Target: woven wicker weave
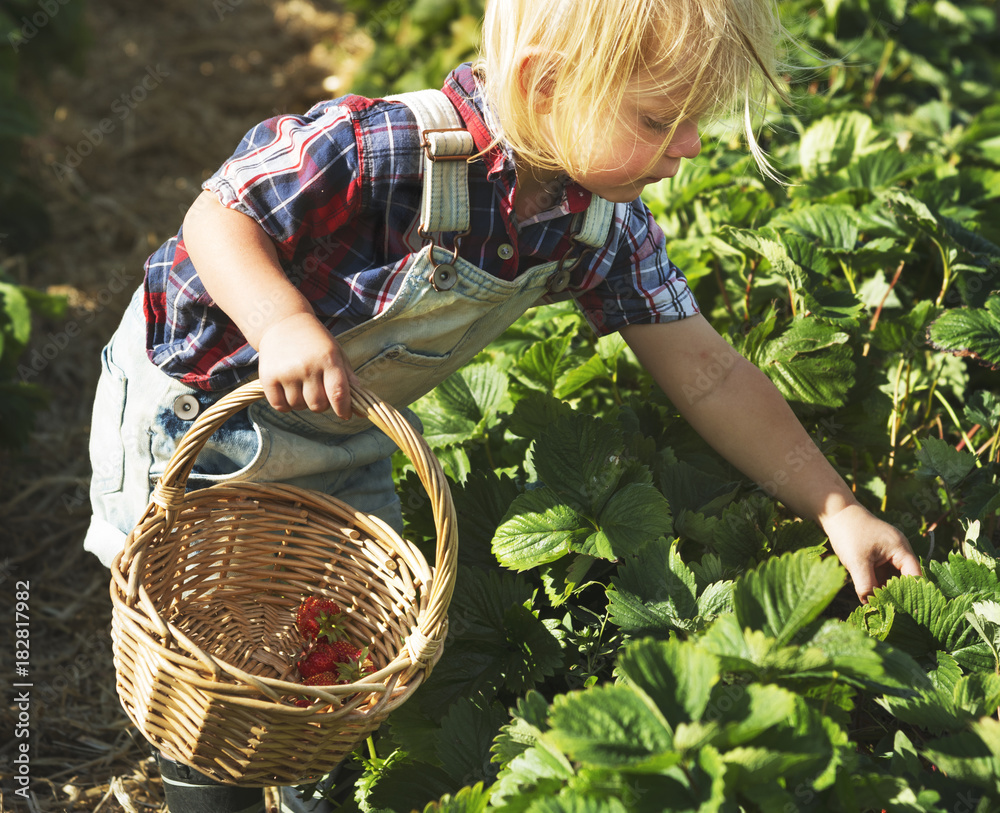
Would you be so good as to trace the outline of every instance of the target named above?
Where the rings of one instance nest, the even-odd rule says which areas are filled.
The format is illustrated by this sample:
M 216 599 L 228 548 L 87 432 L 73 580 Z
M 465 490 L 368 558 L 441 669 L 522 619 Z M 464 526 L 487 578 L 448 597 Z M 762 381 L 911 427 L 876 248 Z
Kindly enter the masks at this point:
M 168 756 L 223 782 L 248 786 L 294 784 L 329 771 L 380 725 L 421 683 L 441 655 L 457 566 L 457 537 L 454 510 L 444 473 L 422 438 L 396 411 L 359 387 L 353 392 L 353 408 L 387 433 L 410 458 L 432 502 L 437 534 L 436 566 L 433 572 L 420 552 L 377 518 L 360 513 L 332 496 L 286 485 L 239 482 L 184 493 L 195 458 L 211 434 L 230 416 L 262 397 L 260 382 L 251 382 L 226 396 L 199 416 L 177 447 L 145 513 L 112 565 L 113 645 L 119 697 L 129 717 L 148 740 Z M 320 688 L 299 685 L 294 664 L 303 644 L 294 624 L 295 610 L 305 593 L 332 597 L 346 613 L 346 629 L 357 646 L 368 645 L 376 671 L 358 683 Z M 303 709 L 293 702 L 304 697 L 312 703 Z

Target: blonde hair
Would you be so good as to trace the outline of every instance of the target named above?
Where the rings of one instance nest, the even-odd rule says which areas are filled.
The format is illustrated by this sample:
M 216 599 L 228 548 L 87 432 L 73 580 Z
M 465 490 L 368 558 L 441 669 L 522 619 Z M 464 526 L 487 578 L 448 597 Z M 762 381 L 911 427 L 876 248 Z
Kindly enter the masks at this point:
M 682 118 L 724 118 L 738 112 L 750 151 L 764 174 L 775 177 L 754 133 L 754 121 L 772 91 L 784 98 L 784 87 L 779 75 L 779 45 L 786 35 L 773 0 L 487 0 L 480 57 L 476 64 L 497 135 L 525 161 L 541 169 L 585 172 L 590 143 L 607 135 L 608 123 L 619 116 L 628 85 L 638 75 L 647 75 L 658 83 L 657 92 L 669 96 L 679 108 L 670 114 L 675 126 Z M 668 146 L 672 132 L 665 137 L 661 153 Z

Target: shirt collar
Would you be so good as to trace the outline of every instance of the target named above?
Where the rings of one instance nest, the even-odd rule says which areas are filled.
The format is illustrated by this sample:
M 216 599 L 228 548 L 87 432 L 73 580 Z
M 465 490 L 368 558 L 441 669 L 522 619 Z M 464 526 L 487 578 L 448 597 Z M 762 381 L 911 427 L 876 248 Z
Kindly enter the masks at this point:
M 477 151 L 482 153 L 488 179 L 494 181 L 502 177 L 512 188 L 515 183 L 516 175 L 513 152 L 501 141 L 493 143 L 495 136 L 488 123 L 490 115 L 481 85 L 477 80 L 471 63 L 464 63 L 452 71 L 446 79 L 443 91 L 457 109 L 472 137 Z M 581 212 L 589 206 L 592 194 L 572 181 L 567 185 L 565 197 L 555 214 Z
M 487 122 L 488 113 L 481 86 L 476 80 L 471 63 L 464 63 L 451 72 L 444 85 L 443 91 L 455 106 L 472 136 L 477 151 L 483 154 L 483 158 L 487 171 L 487 177 L 491 180 L 496 180 L 499 174 L 506 172 L 514 173 L 515 168 L 512 152 L 501 142 L 490 145 L 494 140 L 494 135 Z

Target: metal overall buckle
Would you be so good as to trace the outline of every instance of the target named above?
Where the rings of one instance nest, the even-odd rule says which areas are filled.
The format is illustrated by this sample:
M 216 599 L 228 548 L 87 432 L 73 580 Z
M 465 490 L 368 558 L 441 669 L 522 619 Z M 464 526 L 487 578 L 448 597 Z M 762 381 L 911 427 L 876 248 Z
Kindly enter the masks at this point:
M 433 235 L 425 231 L 422 225 L 418 228 L 418 234 L 422 239 L 431 241 L 429 255 L 432 265 L 429 281 L 436 291 L 448 291 L 457 283 L 458 276 L 455 266 L 458 256 L 460 240 L 471 232 L 471 227 L 455 234 L 451 257 L 443 263 L 436 263 L 433 252 L 438 245 Z M 470 159 L 470 153 L 461 153 L 452 155 L 444 154 L 435 154 L 429 135 L 435 133 L 461 132 L 468 133 L 467 128 L 461 127 L 451 128 L 430 128 L 423 130 L 421 143 L 426 159 L 431 163 L 466 161 Z
M 440 292 L 450 290 L 457 283 L 458 275 L 455 266 L 458 256 L 461 239 L 469 234 L 471 228 L 455 234 L 453 247 L 450 258 L 441 263 L 435 262 L 434 250 L 439 247 L 433 235 L 426 232 L 421 227 L 416 231 L 422 239 L 430 241 L 429 257 L 432 265 L 432 269 L 428 279 L 435 290 Z
M 576 239 L 580 231 L 576 230 L 569 234 L 570 245 L 559 260 L 557 267 L 548 280 L 547 286 L 550 293 L 558 293 L 564 291 L 569 285 L 571 274 L 579 264 L 583 256 L 585 249 L 581 248 L 582 244 Z M 568 266 L 566 265 L 571 253 L 579 249 Z

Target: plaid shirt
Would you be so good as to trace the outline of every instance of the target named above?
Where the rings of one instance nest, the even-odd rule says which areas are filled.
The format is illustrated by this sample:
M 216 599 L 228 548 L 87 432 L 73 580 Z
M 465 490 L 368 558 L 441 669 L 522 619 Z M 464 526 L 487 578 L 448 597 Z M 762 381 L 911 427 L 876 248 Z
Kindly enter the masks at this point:
M 351 95 L 317 104 L 303 116 L 282 116 L 260 123 L 246 135 L 233 156 L 204 184 L 224 205 L 254 218 L 274 241 L 284 271 L 312 305 L 316 314 L 335 335 L 380 313 L 389 305 L 403 278 L 409 257 L 424 243 L 416 234 L 420 211 L 422 153 L 414 117 L 403 104 Z M 212 391 L 233 386 L 257 370 L 257 354 L 236 326 L 207 294 L 178 233 L 147 260 L 144 303 L 149 358 L 165 372 L 194 387 Z M 644 204 L 616 204 L 609 236 L 603 248 L 588 250 L 574 272 L 568 289 L 548 301 L 574 297 L 599 336 L 631 324 L 667 321 L 695 314 L 698 308 L 682 274 L 666 257 L 664 236 Z M 568 232 L 574 215 L 587 209 L 591 194 L 571 182 L 560 204 L 519 224 L 514 219 L 515 170 L 511 152 L 497 144 L 469 166 L 471 233 L 461 240 L 461 256 L 499 278 L 512 279 L 523 269 L 561 257 L 570 246 Z M 461 116 L 480 152 L 493 140 L 484 118 L 484 102 L 469 64 L 452 71 L 443 88 Z

